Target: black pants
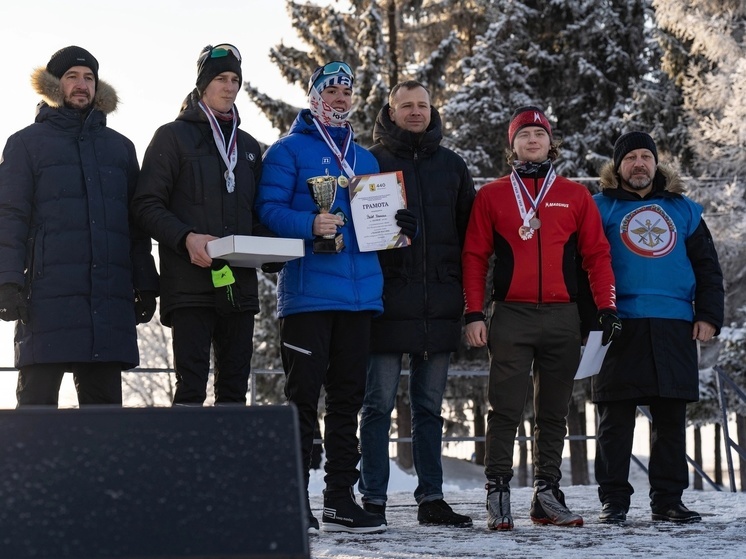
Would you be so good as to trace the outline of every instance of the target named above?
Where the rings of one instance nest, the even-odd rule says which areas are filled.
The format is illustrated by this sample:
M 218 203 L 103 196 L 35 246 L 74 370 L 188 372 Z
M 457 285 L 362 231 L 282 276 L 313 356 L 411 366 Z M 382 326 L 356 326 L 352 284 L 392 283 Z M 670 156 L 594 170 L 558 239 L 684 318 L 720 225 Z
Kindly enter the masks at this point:
M 328 311 L 296 314 L 281 319 L 280 324 L 282 347 L 281 354 L 286 377 L 285 393 L 288 400 L 296 406 L 298 411 L 302 458 L 307 485 L 311 463 L 314 433 L 318 411 L 318 403 L 322 386 L 325 388 L 324 447 L 326 455 L 325 472 L 326 487 L 330 490 L 349 488 L 357 483 L 359 476 L 358 464 L 360 459 L 357 436 L 358 414 L 362 407 L 365 388 L 369 344 L 371 312 Z
M 533 382 L 535 423 L 534 432 L 534 477 L 558 482 L 562 476 L 560 468 L 565 441 L 568 406 L 580 357 L 580 328 L 578 311 L 575 304 L 532 304 L 495 302 L 488 340 L 491 359 L 489 378 L 488 397 L 491 409 L 488 414 L 486 441 L 485 473 L 488 478 L 502 476 L 511 478 L 516 433 L 523 414 L 529 382 Z
M 91 405 L 122 405 L 121 363 L 101 362 L 103 363 L 58 363 L 29 365 L 19 369 L 16 393 L 17 399 L 17 407 L 30 406 L 58 406 L 60 386 L 65 372 L 72 372 L 78 400 L 80 406 Z
M 648 470 L 649 475 L 651 508 L 656 508 L 679 502 L 684 490 L 688 485 L 688 472 L 686 460 L 686 400 L 654 398 L 648 401 L 651 417 L 651 449 Z M 599 497 L 602 503 L 615 503 L 628 510 L 633 489 L 628 481 L 635 424 L 637 401 L 632 400 L 597 402 L 599 418 L 595 464 L 595 476 L 599 486 Z
M 222 316 L 210 308 L 191 307 L 173 310 L 171 315 L 174 359 L 176 375 L 176 389 L 173 405 L 202 405 L 206 398 L 206 390 L 210 367 L 210 348 L 214 350 L 215 361 L 214 374 L 215 404 L 245 404 L 253 352 L 254 315 L 250 312 L 241 312 Z

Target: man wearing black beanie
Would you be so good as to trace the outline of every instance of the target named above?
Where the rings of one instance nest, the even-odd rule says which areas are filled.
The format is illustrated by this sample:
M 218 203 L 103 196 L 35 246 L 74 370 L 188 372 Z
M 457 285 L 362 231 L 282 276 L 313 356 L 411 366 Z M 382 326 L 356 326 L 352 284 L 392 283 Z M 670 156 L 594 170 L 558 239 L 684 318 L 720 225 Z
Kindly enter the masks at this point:
M 700 515 L 682 504 L 682 495 L 688 484 L 686 453 L 686 403 L 699 400 L 698 345 L 718 334 L 723 323 L 724 303 L 723 277 L 712 237 L 702 217 L 702 207 L 683 195 L 683 185 L 680 177 L 670 166 L 659 164 L 656 144 L 646 132 L 633 131 L 621 136 L 615 143 L 612 160 L 600 172 L 602 192 L 593 196 L 602 216 L 604 231 L 610 243 L 617 294 L 617 307 L 623 326 L 620 334 L 610 346 L 599 374 L 593 377 L 592 397 L 599 414 L 595 471 L 602 508 L 598 521 L 619 524 L 625 522 L 633 490 L 628 480 L 637 406 L 648 405 L 652 417 L 651 436 L 652 443 L 648 470 L 652 519 L 656 521 L 689 522 L 702 520 Z
M 162 279 L 160 317 L 163 324 L 172 328 L 176 388 L 173 405 L 204 405 L 213 348 L 215 357 L 214 391 L 216 404 L 245 404 L 253 349 L 254 315 L 259 312 L 257 275 L 255 268 L 231 267 L 224 260 L 214 260 L 207 254 L 207 243 L 220 237 L 232 235 L 273 235 L 255 219 L 252 208 L 262 168 L 260 145 L 252 136 L 239 128 L 240 120 L 235 101 L 242 82 L 240 51 L 233 45 L 224 43 L 204 47 L 198 56 L 196 86 L 186 98 L 176 119 L 157 129 L 144 156 L 142 171 L 132 206 L 138 223 L 158 242 Z
M 106 126 L 106 116 L 115 110 L 119 101 L 113 87 L 98 78 L 99 63 L 89 51 L 74 45 L 55 51 L 46 66 L 33 70 L 32 85 L 41 98 L 35 123 L 9 137 L 0 165 L 0 293 L 0 319 L 17 322 L 15 337 L 18 406 L 37 405 L 57 406 L 60 386 L 65 371 L 73 372 L 79 405 L 122 404 L 121 371 L 139 364 L 136 324 L 149 321 L 155 311 L 158 281 L 149 238 L 133 227 L 128 208 L 140 169 L 132 141 Z

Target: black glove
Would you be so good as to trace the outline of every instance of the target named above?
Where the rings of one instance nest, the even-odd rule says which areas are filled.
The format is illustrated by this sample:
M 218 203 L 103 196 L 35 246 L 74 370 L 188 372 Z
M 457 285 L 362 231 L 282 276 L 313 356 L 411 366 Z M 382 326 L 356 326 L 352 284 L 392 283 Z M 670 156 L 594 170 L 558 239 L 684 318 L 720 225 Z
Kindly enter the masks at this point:
M 11 322 L 19 320 L 25 325 L 28 321 L 28 303 L 21 286 L 13 283 L 0 284 L 0 319 Z
M 598 311 L 597 316 L 597 321 L 601 328 L 602 332 L 602 345 L 605 346 L 618 336 L 622 329 L 622 325 L 621 321 L 613 309 L 603 309 Z
M 152 318 L 156 309 L 156 292 L 152 291 L 143 291 L 135 290 L 135 302 L 136 324 L 141 324 L 148 323 Z
M 261 271 L 267 273 L 279 273 L 283 268 L 285 264 L 284 262 L 268 262 L 261 265 Z
M 404 208 L 397 211 L 395 215 L 397 226 L 401 228 L 401 233 L 412 239 L 416 236 L 418 229 L 417 219 L 415 214 L 408 209 Z
M 240 306 L 239 293 L 235 278 L 231 269 L 225 260 L 217 259 L 213 259 L 211 267 L 212 280 L 215 288 L 215 303 L 216 311 L 221 315 L 227 315 L 241 310 Z

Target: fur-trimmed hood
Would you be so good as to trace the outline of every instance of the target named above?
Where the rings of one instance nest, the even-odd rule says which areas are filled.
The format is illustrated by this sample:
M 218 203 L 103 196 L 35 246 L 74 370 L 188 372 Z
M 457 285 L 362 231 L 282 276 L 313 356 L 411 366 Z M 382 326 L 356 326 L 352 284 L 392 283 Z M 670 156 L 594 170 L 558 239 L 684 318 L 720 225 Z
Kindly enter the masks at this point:
M 654 179 L 654 190 L 663 190 L 675 194 L 684 194 L 684 186 L 680 176 L 671 166 L 663 163 L 659 163 Z M 614 161 L 609 161 L 602 167 L 599 175 L 600 179 L 600 185 L 602 190 L 609 189 L 616 189 L 620 187 L 620 182 L 618 174 L 614 170 Z
M 38 67 L 32 73 L 30 82 L 33 88 L 42 98 L 45 103 L 52 108 L 61 108 L 64 104 L 64 99 L 60 84 L 60 80 L 49 72 L 43 67 Z M 93 101 L 93 108 L 102 112 L 107 115 L 115 111 L 118 105 L 118 97 L 114 88 L 109 84 L 103 80 L 99 79 Z

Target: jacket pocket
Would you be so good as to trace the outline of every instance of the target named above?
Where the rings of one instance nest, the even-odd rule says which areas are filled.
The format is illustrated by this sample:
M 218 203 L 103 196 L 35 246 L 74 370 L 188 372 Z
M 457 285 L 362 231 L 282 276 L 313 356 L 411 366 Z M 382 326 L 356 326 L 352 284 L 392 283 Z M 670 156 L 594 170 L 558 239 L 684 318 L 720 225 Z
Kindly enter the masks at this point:
M 27 281 L 30 283 L 36 280 L 44 277 L 44 225 L 39 225 L 32 230 L 31 235 L 27 241 L 27 260 L 26 264 L 27 274 Z
M 444 283 L 461 283 L 462 277 L 460 267 L 451 263 L 443 263 L 437 266 L 437 274 L 439 282 Z

